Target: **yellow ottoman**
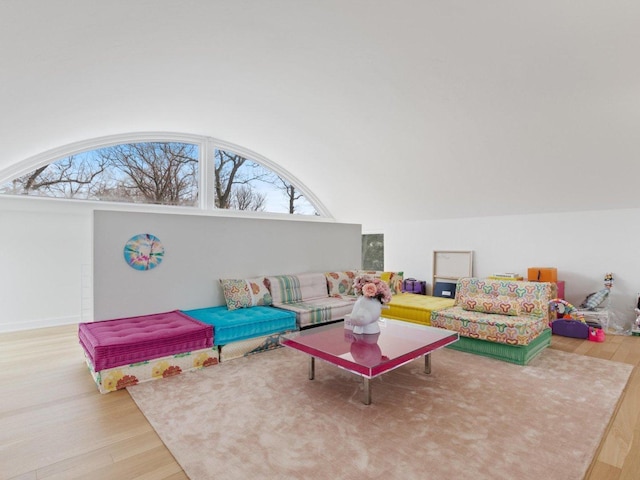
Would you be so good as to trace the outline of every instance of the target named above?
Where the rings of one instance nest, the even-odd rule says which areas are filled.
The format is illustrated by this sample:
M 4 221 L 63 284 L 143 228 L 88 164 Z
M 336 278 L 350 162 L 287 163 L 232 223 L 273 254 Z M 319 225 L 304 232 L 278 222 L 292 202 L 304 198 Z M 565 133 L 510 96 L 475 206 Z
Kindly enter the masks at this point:
M 406 293 L 403 293 L 394 295 L 388 305 L 389 308 L 383 308 L 381 315 L 385 318 L 389 318 L 399 320 L 430 326 L 431 324 L 431 312 L 436 311 L 453 306 L 455 300 L 453 299 Z

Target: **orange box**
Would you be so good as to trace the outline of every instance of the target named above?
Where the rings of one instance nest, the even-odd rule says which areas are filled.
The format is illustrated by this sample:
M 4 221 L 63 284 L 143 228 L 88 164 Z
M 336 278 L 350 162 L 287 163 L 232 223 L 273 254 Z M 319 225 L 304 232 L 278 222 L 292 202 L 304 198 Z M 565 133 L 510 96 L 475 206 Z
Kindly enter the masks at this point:
M 528 270 L 528 281 L 541 282 L 557 282 L 557 268 L 551 267 L 529 267 Z

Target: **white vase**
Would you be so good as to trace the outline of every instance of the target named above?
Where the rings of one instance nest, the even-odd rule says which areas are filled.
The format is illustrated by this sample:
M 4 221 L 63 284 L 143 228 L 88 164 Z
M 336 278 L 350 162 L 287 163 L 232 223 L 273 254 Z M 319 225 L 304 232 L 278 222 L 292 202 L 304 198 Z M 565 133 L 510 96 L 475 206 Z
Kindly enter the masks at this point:
M 363 296 L 359 296 L 355 303 L 350 316 L 350 322 L 353 327 L 353 334 L 375 334 L 380 332 L 378 321 L 380 316 L 382 305 L 378 299 Z

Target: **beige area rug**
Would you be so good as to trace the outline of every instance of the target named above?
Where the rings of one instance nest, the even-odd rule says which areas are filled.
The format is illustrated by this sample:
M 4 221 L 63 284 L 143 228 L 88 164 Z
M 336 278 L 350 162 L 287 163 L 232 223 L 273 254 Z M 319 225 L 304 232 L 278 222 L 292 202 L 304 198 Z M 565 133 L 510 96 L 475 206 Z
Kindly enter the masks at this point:
M 272 478 L 285 479 L 481 479 L 556 480 L 583 479 L 633 368 L 629 365 L 547 349 L 526 367 L 446 349 L 432 353 L 432 373 L 425 376 L 422 358 L 372 380 L 372 405 L 362 404 L 362 381 L 357 376 L 317 360 L 315 380 L 309 381 L 307 355 L 283 348 L 173 377 L 128 388 L 130 394 L 191 480 Z

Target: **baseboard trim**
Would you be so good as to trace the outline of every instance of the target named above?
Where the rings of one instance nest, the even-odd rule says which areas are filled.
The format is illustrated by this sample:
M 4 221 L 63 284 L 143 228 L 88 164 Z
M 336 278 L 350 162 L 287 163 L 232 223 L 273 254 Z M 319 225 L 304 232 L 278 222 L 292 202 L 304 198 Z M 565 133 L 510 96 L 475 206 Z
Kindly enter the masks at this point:
M 77 324 L 81 322 L 80 316 L 63 317 L 29 320 L 20 322 L 0 323 L 0 333 L 5 333 L 28 330 L 73 324 Z

